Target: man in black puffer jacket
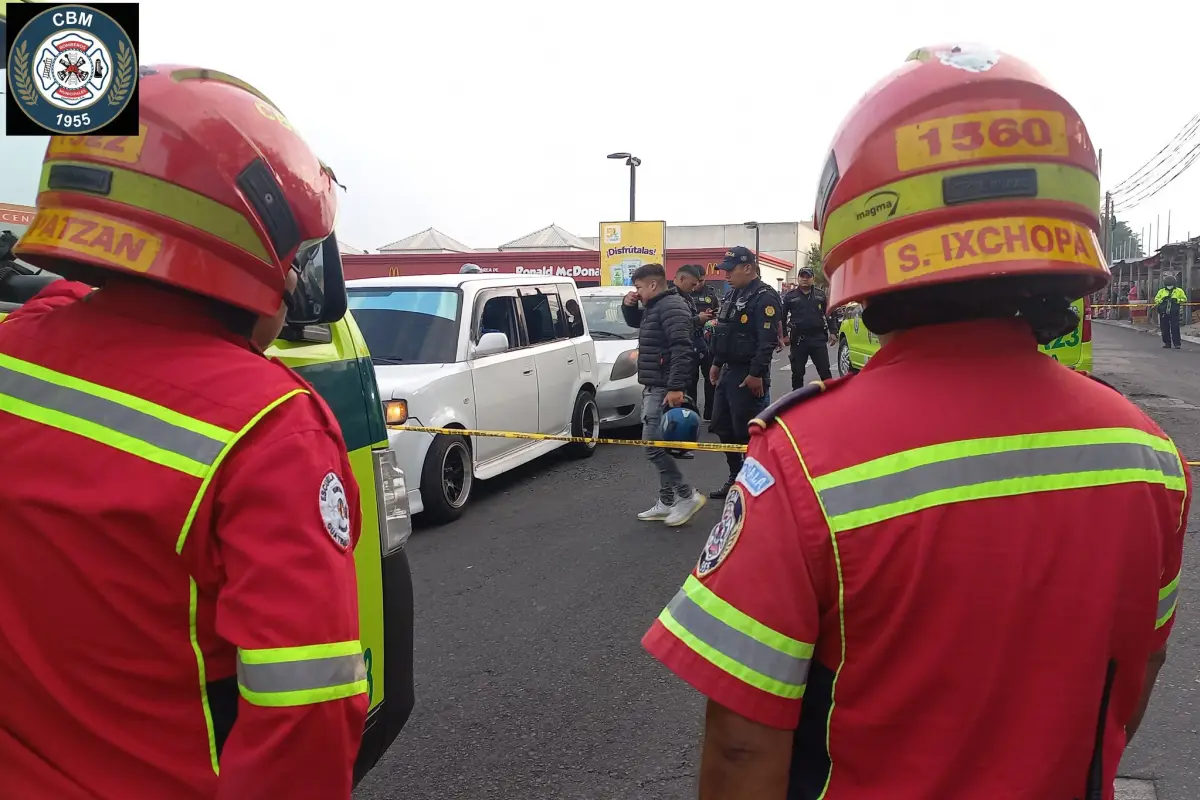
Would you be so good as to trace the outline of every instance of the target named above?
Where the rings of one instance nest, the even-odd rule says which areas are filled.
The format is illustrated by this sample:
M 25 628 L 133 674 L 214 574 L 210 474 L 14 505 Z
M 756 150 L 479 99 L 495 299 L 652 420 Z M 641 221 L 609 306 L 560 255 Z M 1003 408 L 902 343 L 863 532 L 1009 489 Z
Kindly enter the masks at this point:
M 663 267 L 658 264 L 645 264 L 631 275 L 635 290 L 626 295 L 622 308 L 627 324 L 639 329 L 638 368 L 639 383 L 643 386 L 643 440 L 661 440 L 661 422 L 665 408 L 681 406 L 697 368 L 693 339 L 693 315 L 687 302 L 667 280 Z M 663 520 L 670 526 L 684 525 L 703 506 L 706 497 L 686 483 L 674 458 L 663 448 L 647 448 L 647 455 L 658 471 L 660 479 L 659 499 L 652 508 L 637 515 L 641 520 Z

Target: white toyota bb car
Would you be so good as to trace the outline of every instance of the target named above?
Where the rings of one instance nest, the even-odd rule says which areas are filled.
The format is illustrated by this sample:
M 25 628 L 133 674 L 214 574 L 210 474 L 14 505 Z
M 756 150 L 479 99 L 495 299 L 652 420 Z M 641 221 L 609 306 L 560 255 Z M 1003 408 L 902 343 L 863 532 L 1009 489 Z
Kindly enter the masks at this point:
M 388 426 L 399 425 L 595 437 L 599 434 L 595 351 L 573 279 L 544 276 L 456 274 L 352 280 L 347 282 L 350 309 L 369 346 Z M 439 524 L 458 518 L 469 501 L 475 479 L 488 479 L 566 445 L 576 457 L 591 457 L 596 444 L 389 430 L 389 443 L 407 477 L 411 511 Z

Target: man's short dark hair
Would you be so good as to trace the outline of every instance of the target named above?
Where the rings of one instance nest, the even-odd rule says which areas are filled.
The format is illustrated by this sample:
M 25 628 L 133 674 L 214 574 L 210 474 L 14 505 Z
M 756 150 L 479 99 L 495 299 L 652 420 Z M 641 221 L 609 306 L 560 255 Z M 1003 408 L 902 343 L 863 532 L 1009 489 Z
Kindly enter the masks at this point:
M 679 268 L 678 272 L 692 276 L 698 280 L 704 280 L 704 275 L 703 269 L 700 265 L 692 264 L 685 264 Z
M 635 283 L 642 280 L 656 280 L 665 283 L 666 279 L 665 269 L 661 264 L 655 263 L 651 263 L 642 265 L 635 270 L 631 277 L 631 282 Z

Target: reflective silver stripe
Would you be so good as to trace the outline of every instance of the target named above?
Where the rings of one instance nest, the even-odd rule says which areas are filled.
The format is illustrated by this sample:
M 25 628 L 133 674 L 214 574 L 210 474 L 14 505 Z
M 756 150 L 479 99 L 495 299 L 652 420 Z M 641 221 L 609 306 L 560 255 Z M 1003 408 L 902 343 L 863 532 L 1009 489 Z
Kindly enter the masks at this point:
M 212 465 L 224 447 L 223 442 L 175 425 L 114 401 L 53 383 L 0 366 L 0 394 L 4 394 L 38 407 L 50 409 L 91 422 L 170 452 L 186 457 L 206 466 Z
M 771 647 L 736 629 L 710 614 L 691 599 L 685 590 L 681 589 L 667 607 L 667 612 L 690 633 L 705 644 L 740 664 L 778 682 L 799 687 L 805 685 L 810 663 L 810 659 L 795 657 Z
M 1129 443 L 1103 443 L 1017 450 L 961 457 L 913 467 L 901 472 L 819 490 L 819 495 L 828 516 L 835 517 L 911 499 L 939 490 L 952 489 L 1010 479 L 1127 469 L 1144 469 L 1158 471 L 1169 477 L 1182 477 L 1182 468 L 1175 454 L 1161 451 L 1145 445 Z
M 314 690 L 346 685 L 367 679 L 364 657 L 360 654 L 305 660 L 258 664 L 244 664 L 239 656 L 237 663 L 237 676 L 239 685 L 248 691 L 265 694 Z
M 1176 585 L 1168 594 L 1160 599 L 1159 598 L 1157 610 L 1157 619 L 1162 620 L 1172 612 L 1179 595 L 1179 587 L 1177 583 Z

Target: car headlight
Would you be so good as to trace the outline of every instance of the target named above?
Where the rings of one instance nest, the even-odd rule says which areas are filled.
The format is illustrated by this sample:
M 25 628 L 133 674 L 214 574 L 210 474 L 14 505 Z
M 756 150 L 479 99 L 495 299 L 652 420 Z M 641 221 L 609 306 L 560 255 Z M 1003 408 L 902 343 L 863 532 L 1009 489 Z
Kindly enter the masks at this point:
M 638 349 L 633 349 L 620 354 L 614 363 L 610 375 L 610 380 L 614 381 L 623 379 L 637 374 Z
M 387 425 L 401 425 L 405 424 L 409 417 L 408 409 L 406 400 L 392 400 L 383 402 L 383 409 L 385 421 Z

